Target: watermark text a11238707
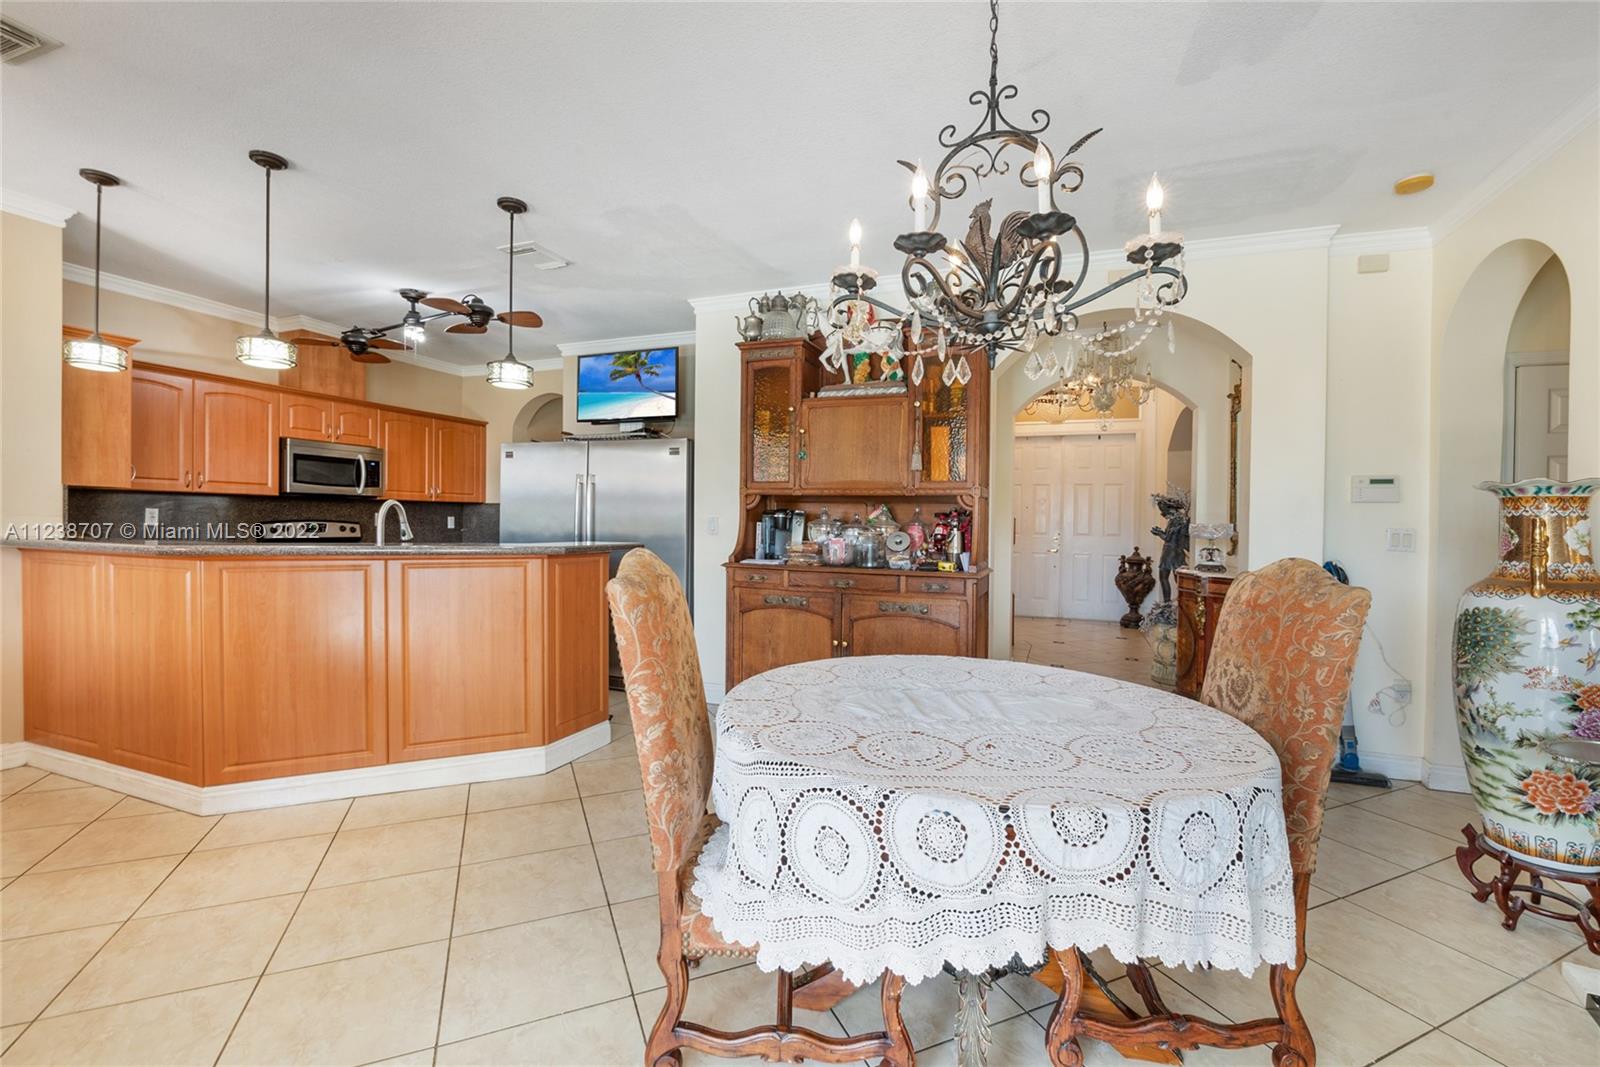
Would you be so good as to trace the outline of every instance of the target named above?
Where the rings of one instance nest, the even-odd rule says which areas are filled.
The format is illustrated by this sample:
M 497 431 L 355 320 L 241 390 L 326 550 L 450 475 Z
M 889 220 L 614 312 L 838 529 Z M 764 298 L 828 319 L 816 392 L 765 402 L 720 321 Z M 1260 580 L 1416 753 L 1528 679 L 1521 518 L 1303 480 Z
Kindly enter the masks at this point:
M 265 533 L 265 526 L 260 523 L 230 523 L 222 522 L 175 525 L 142 525 L 131 522 L 94 522 L 84 523 L 62 522 L 19 522 L 6 525 L 3 536 L 4 542 L 30 542 L 63 540 L 84 541 L 111 541 L 140 539 L 166 541 L 216 542 L 259 539 Z

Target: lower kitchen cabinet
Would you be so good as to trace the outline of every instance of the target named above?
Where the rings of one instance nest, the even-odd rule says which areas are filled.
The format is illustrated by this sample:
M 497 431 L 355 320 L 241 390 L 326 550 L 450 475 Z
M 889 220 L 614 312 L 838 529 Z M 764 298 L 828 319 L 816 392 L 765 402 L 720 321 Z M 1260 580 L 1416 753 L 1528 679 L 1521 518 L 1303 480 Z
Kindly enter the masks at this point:
M 730 688 L 747 678 L 776 667 L 834 657 L 893 654 L 987 656 L 988 572 L 956 574 L 851 570 L 763 565 L 754 567 L 729 567 L 729 601 L 727 684 Z
M 610 556 L 601 551 L 565 556 L 284 558 L 145 555 L 26 549 L 22 554 L 24 721 L 28 741 L 188 783 L 209 786 L 549 744 L 608 719 L 608 620 L 603 596 Z
M 384 589 L 384 562 L 370 559 L 322 560 L 249 559 L 204 561 L 204 744 L 206 785 L 346 769 L 384 763 L 387 757 Z

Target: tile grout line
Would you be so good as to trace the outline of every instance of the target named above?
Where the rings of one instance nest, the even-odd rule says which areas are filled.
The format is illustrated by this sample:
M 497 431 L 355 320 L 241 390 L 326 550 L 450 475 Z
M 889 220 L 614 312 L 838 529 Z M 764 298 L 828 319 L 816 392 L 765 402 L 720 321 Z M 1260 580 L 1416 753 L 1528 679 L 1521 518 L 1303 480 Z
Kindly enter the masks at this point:
M 612 927 L 614 938 L 622 963 L 624 975 L 629 991 L 629 1000 L 633 1005 L 634 1013 L 639 1025 L 642 1042 L 647 1044 L 649 1038 L 637 1000 L 638 993 L 635 989 L 631 972 L 627 964 L 627 955 L 624 949 L 614 913 L 610 887 L 606 883 L 603 870 L 600 864 L 592 829 L 590 825 L 582 786 L 578 785 L 580 809 L 583 815 L 586 835 L 589 839 L 590 849 L 601 884 L 603 897 L 606 902 L 606 913 Z M 573 776 L 576 785 L 577 774 L 574 769 Z M 652 872 L 654 870 L 652 848 Z
M 279 950 L 318 874 L 353 807 L 353 803 L 347 806 L 322 855 L 307 879 L 305 888 L 301 891 L 290 916 L 280 932 L 271 952 L 267 955 L 241 1008 L 230 1027 L 213 1060 L 213 1067 L 220 1063 L 221 1059 L 236 1033 L 238 1024 L 247 1012 L 276 954 Z
M 450 960 L 453 955 L 456 917 L 458 913 L 465 845 L 467 837 L 467 822 L 471 809 L 472 784 L 469 784 L 465 807 L 462 818 L 462 832 L 458 847 L 450 920 L 447 929 L 447 941 L 445 955 L 445 965 L 439 988 L 439 1006 L 436 1018 L 434 1039 L 432 1043 L 433 1054 L 429 1059 L 437 1061 L 437 1052 L 442 1036 L 442 1026 L 448 985 Z

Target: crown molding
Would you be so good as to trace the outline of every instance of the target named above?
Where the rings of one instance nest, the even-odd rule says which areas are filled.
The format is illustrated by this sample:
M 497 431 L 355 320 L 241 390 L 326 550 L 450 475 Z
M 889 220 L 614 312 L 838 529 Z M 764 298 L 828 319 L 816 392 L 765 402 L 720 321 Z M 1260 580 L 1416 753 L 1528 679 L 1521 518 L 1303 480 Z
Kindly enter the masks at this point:
M 1503 193 L 1526 174 L 1553 155 L 1600 117 L 1600 91 L 1591 91 L 1579 99 L 1498 166 L 1454 207 L 1429 227 L 1435 242 L 1440 241 Z
M 1338 229 L 1336 224 L 1242 235 L 1199 239 L 1185 242 L 1184 255 L 1185 260 L 1203 260 L 1316 249 L 1327 249 Z M 1112 253 L 1122 264 L 1127 261 L 1120 251 Z
M 695 331 L 691 330 L 586 341 L 561 343 L 556 346 L 562 357 L 574 357 L 583 355 L 657 347 L 694 345 L 696 336 Z M 560 360 L 554 360 L 554 365 L 561 366 Z
M 72 208 L 26 194 L 6 189 L 0 189 L 0 211 L 29 219 L 63 229 L 68 220 L 78 212 Z
M 1339 234 L 1332 239 L 1329 250 L 1330 256 L 1353 256 L 1369 254 L 1398 252 L 1431 248 L 1434 243 L 1432 232 L 1427 227 L 1414 227 L 1389 230 Z
M 688 302 L 696 314 L 722 312 L 750 313 L 750 300 L 772 295 L 775 291 L 793 295 L 797 293 L 811 297 L 824 304 L 829 298 L 830 283 L 823 282 L 794 285 L 772 289 L 690 298 Z

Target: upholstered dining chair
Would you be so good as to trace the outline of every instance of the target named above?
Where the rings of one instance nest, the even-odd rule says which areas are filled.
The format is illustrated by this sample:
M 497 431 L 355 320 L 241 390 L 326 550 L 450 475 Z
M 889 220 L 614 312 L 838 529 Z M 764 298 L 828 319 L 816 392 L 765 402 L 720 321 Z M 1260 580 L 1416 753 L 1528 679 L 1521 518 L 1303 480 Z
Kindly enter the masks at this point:
M 780 970 L 778 976 L 775 1024 L 729 1033 L 684 1020 L 691 962 L 711 955 L 754 956 L 758 947 L 728 942 L 716 933 L 691 890 L 698 853 L 719 822 L 707 809 L 713 766 L 713 744 L 697 650 L 686 599 L 674 572 L 648 549 L 632 549 L 624 557 L 607 590 L 641 768 L 646 812 L 660 907 L 660 944 L 657 959 L 666 981 L 666 1000 L 649 1036 L 645 1054 L 646 1067 L 681 1063 L 682 1047 L 720 1056 L 760 1056 L 770 1061 L 856 1062 L 878 1056 L 887 1067 L 913 1067 L 912 1045 L 900 1015 L 901 977 L 885 974 L 881 994 L 886 1030 L 847 1038 L 830 1037 L 793 1023 L 794 1007 L 805 986 L 828 976 L 832 969 L 823 965 L 799 977 Z
M 1283 779 L 1283 801 L 1293 879 L 1297 948 L 1295 966 L 1272 965 L 1269 982 L 1277 1016 L 1226 1025 L 1168 1011 L 1162 1001 L 1147 964 L 1129 964 L 1128 975 L 1148 1014 L 1125 1009 L 1124 1016 L 1086 1009 L 1085 978 L 1093 988 L 1104 988 L 1087 959 L 1077 950 L 1052 954 L 1061 975 L 1060 997 L 1048 1027 L 1047 1048 L 1056 1067 L 1077 1067 L 1083 1062 L 1076 1038 L 1084 1035 L 1147 1053 L 1209 1045 L 1232 1048 L 1272 1043 L 1274 1067 L 1316 1067 L 1315 1045 L 1294 991 L 1306 961 L 1305 938 L 1308 894 L 1346 699 L 1371 597 L 1368 590 L 1341 585 L 1313 562 L 1286 558 L 1237 578 L 1223 603 L 1201 693 L 1201 701 L 1248 724 L 1271 745 L 1279 757 Z

